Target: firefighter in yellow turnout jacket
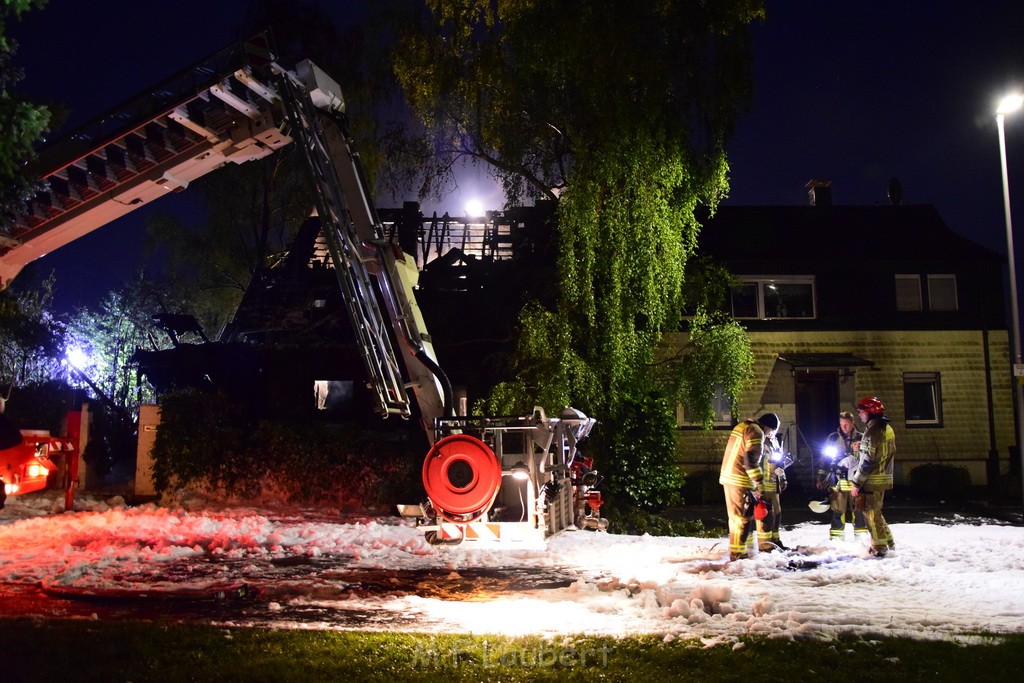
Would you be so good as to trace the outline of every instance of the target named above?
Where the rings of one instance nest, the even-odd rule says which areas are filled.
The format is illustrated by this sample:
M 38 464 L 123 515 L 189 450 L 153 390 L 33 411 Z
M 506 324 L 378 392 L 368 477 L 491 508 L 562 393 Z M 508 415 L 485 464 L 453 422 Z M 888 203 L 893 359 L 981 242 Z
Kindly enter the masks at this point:
M 781 515 L 782 511 L 780 494 L 788 488 L 785 467 L 793 461 L 783 452 L 779 439 L 766 436 L 763 448 L 762 470 L 764 487 L 763 499 L 768 503 L 767 516 L 756 520 L 757 538 L 760 552 L 769 552 L 786 548 L 780 537 Z
M 839 414 L 839 429 L 827 437 L 825 451 L 817 473 L 816 486 L 819 490 L 828 490 L 832 516 L 830 531 L 830 539 L 841 540 L 845 538 L 845 527 L 848 522 L 853 522 L 855 535 L 868 534 L 868 529 L 863 512 L 855 508 L 853 499 L 850 493 L 853 486 L 849 479 L 850 471 L 856 469 L 858 459 L 852 445 L 860 442 L 864 434 L 855 428 L 855 416 L 847 410 Z
M 772 437 L 779 426 L 779 417 L 773 413 L 768 413 L 755 420 L 747 420 L 739 424 L 732 430 L 724 452 L 719 481 L 724 490 L 729 527 L 729 545 L 730 559 L 735 560 L 748 557 L 748 541 L 752 546 L 754 525 L 753 508 L 764 489 L 761 464 L 765 442 Z
M 893 488 L 893 477 L 896 448 L 894 432 L 884 412 L 884 404 L 876 397 L 864 397 L 856 406 L 861 421 L 866 423 L 863 438 L 855 447 L 859 456 L 857 468 L 850 473 L 851 493 L 856 500 L 855 507 L 863 510 L 871 539 L 871 554 L 877 557 L 884 557 L 890 549 L 895 547 L 891 532 L 883 514 L 884 493 Z

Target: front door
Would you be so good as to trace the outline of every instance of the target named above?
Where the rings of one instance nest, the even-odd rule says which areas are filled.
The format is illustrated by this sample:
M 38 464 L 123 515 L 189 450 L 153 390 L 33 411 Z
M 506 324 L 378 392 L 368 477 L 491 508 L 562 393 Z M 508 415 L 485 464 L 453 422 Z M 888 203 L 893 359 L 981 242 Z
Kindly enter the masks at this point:
M 839 397 L 837 371 L 821 371 L 819 372 L 797 372 L 795 376 L 795 396 L 796 422 L 798 429 L 796 453 L 799 466 L 799 479 L 804 487 L 811 486 L 817 469 L 818 460 L 826 437 L 838 427 Z

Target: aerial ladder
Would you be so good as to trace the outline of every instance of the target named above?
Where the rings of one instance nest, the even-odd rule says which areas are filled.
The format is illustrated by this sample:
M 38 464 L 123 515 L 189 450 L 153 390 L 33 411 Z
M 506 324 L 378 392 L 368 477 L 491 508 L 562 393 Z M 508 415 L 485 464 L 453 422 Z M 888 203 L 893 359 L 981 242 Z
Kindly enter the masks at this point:
M 439 365 L 414 294 L 418 275 L 415 260 L 386 237 L 346 125 L 343 97 L 337 83 L 307 59 L 288 70 L 276 62 L 262 35 L 211 56 L 81 128 L 39 155 L 38 168 L 44 187 L 6 234 L 0 233 L 0 288 L 7 286 L 24 265 L 162 196 L 186 189 L 191 182 L 230 163 L 239 164 L 260 159 L 292 143 L 300 147 L 310 176 L 317 214 L 380 414 L 410 418 L 414 402 L 430 445 L 422 470 L 427 502 L 399 507 L 400 514 L 415 518 L 432 543 L 531 543 L 568 528 L 604 529 L 608 523 L 599 516 L 598 476 L 582 463 L 575 444 L 588 434 L 596 421 L 569 407 L 557 418 L 538 408 L 530 415 L 504 418 L 455 416 L 450 386 Z

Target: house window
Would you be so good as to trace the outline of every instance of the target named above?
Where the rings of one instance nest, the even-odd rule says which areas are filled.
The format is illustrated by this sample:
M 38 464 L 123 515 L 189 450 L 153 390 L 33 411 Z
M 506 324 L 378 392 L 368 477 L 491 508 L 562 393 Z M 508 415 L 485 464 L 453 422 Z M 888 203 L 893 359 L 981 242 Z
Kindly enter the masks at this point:
M 761 318 L 758 300 L 758 286 L 756 282 L 754 283 L 745 283 L 733 290 L 732 296 L 733 318 Z
M 742 285 L 732 290 L 732 303 L 733 317 L 740 319 L 809 319 L 816 318 L 814 282 L 813 275 L 779 278 L 761 278 L 741 277 Z
M 956 276 L 952 274 L 927 274 L 927 309 L 933 311 L 958 311 L 958 303 L 956 285 Z M 895 274 L 896 304 L 897 311 L 921 311 L 925 309 L 922 293 L 921 276 L 917 274 Z
M 920 276 L 915 274 L 895 274 L 896 306 L 897 311 L 920 311 L 923 309 L 922 302 L 922 295 L 920 281 Z
M 732 402 L 724 390 L 724 386 L 719 383 L 714 384 L 715 395 L 713 401 L 713 408 L 715 415 L 712 425 L 717 426 L 721 426 L 728 427 L 732 425 L 732 416 L 731 412 Z M 694 427 L 703 426 L 698 422 L 687 417 L 685 405 L 677 405 L 676 410 L 676 422 L 678 427 Z
M 322 380 L 314 380 L 313 385 L 314 405 L 318 411 L 332 411 L 343 410 L 351 406 L 354 398 L 354 382 L 350 381 Z
M 906 423 L 907 427 L 942 427 L 941 393 L 940 374 L 936 372 L 915 372 L 903 374 L 904 392 L 904 403 Z
M 958 310 L 958 305 L 955 274 L 930 274 L 927 276 L 929 309 L 935 311 L 953 311 Z

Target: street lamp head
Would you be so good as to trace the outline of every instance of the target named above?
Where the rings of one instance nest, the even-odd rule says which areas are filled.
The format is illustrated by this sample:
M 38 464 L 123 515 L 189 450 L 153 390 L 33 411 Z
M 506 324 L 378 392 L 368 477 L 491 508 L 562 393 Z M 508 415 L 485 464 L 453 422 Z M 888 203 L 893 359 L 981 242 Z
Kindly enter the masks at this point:
M 1011 113 L 1021 108 L 1024 104 L 1024 95 L 1018 93 L 1018 94 L 1007 95 L 1001 99 L 997 108 L 996 114 L 1003 115 Z

